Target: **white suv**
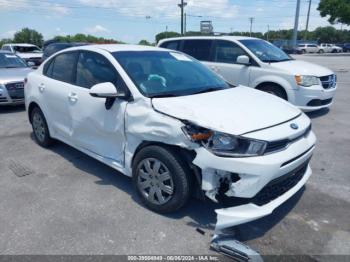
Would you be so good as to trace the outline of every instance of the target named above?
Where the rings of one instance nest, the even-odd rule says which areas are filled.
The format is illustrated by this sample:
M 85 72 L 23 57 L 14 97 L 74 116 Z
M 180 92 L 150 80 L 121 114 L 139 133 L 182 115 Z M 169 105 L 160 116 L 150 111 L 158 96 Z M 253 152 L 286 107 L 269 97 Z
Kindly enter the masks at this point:
M 295 60 L 286 54 L 280 49 L 270 43 L 260 39 L 245 37 L 219 36 L 217 37 L 185 37 L 168 39 L 160 41 L 158 45 L 160 47 L 181 51 L 188 54 L 201 61 L 233 85 L 242 85 L 252 87 L 278 96 L 290 102 L 305 111 L 312 111 L 331 106 L 336 90 L 336 75 L 330 70 L 321 66 L 299 60 Z
M 23 59 L 28 63 L 29 62 L 33 63 L 38 66 L 41 62 L 43 53 L 41 49 L 37 46 L 36 45 L 28 44 L 13 43 L 11 44 L 5 44 L 2 46 L 2 50 L 3 50 L 13 53 L 17 55 Z
M 324 53 L 325 51 L 325 50 L 320 48 L 318 45 L 314 44 L 298 44 L 298 45 L 297 49 L 303 53 L 303 54 L 308 53 Z
M 191 194 L 208 197 L 214 201 L 227 204 L 231 199 L 239 201 L 240 205 L 216 210 L 218 214 L 217 230 L 253 220 L 269 214 L 299 190 L 306 182 L 311 174 L 309 163 L 316 141 L 309 118 L 297 108 L 277 97 L 251 88 L 230 86 L 220 77 L 191 57 L 176 51 L 171 51 L 159 48 L 127 45 L 99 45 L 69 48 L 56 54 L 46 61 L 34 72 L 29 74 L 25 90 L 26 106 L 36 142 L 46 147 L 55 139 L 62 141 L 132 178 L 136 191 L 146 206 L 158 212 L 172 212 L 185 205 Z

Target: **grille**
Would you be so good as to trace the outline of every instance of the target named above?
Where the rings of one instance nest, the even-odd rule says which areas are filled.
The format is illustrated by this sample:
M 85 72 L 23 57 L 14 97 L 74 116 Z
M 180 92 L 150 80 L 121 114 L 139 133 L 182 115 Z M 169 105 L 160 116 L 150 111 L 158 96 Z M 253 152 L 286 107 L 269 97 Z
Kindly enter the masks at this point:
M 320 78 L 321 82 L 324 89 L 330 89 L 335 87 L 336 86 L 337 78 L 335 74 L 330 75 L 321 77 Z
M 275 152 L 282 150 L 288 146 L 291 143 L 295 142 L 303 137 L 307 137 L 310 132 L 312 128 L 311 123 L 308 128 L 300 135 L 292 139 L 286 139 L 269 142 L 264 153 L 267 154 Z
M 330 104 L 332 102 L 332 98 L 323 100 L 318 99 L 314 99 L 307 103 L 307 106 L 321 106 Z
M 5 86 L 11 99 L 23 99 L 24 97 L 24 82 L 15 82 L 11 83 L 5 84 Z
M 287 174 L 272 181 L 268 184 L 252 199 L 252 203 L 257 204 L 255 205 L 261 206 L 266 204 L 272 201 L 285 193 L 295 186 L 303 177 L 307 169 L 310 159 L 309 159 L 291 172 Z

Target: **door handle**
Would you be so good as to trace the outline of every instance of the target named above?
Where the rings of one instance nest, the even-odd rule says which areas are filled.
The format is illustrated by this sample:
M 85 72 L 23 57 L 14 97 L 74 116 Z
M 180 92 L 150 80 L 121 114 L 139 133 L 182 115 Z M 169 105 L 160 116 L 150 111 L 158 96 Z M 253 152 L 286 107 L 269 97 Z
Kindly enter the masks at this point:
M 76 93 L 69 93 L 68 98 L 71 102 L 76 102 L 78 99 L 78 97 Z
M 45 89 L 45 86 L 42 82 L 38 87 L 39 91 L 42 93 L 43 93 Z

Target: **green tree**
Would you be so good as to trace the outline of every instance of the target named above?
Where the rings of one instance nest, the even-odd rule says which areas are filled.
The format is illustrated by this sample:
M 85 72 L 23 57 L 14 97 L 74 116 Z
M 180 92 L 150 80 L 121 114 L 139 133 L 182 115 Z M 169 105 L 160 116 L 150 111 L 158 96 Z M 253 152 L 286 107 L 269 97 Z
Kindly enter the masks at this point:
M 38 46 L 42 46 L 43 41 L 43 37 L 41 33 L 40 33 L 35 30 L 27 28 L 23 28 L 22 30 L 15 33 L 14 37 L 13 42 L 18 43 L 28 43 L 33 44 Z
M 138 44 L 141 45 L 152 46 L 152 44 L 146 40 L 142 39 L 144 40 L 140 40 Z
M 158 33 L 155 37 L 156 43 L 157 43 L 161 40 L 166 38 L 177 37 L 182 35 L 176 32 L 168 31 L 170 32 L 164 32 Z
M 60 42 L 79 42 L 96 43 L 100 44 L 109 43 L 121 43 L 123 42 L 112 39 L 107 39 L 100 37 L 96 37 L 91 35 L 87 35 L 79 33 L 80 34 L 72 35 L 60 36 L 56 36 L 54 39 Z
M 12 41 L 12 39 L 7 38 L 5 39 L 1 39 L 0 42 L 0 47 L 1 49 L 2 45 L 9 43 L 13 42 Z
M 329 16 L 328 21 L 333 24 L 334 23 L 338 22 L 350 25 L 350 0 L 321 0 L 317 9 L 320 11 L 320 15 L 323 17 Z

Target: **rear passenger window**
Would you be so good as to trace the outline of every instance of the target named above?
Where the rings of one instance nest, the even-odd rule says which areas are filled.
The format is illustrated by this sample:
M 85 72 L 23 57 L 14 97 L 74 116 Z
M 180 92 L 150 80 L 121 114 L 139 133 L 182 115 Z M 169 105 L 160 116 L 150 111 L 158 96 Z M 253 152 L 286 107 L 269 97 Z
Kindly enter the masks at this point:
M 160 47 L 169 49 L 174 50 L 179 50 L 180 41 L 171 41 L 163 43 Z
M 197 59 L 201 61 L 211 61 L 211 52 L 212 40 L 185 40 L 184 42 L 183 49 L 182 51 Z
M 216 43 L 214 54 L 214 60 L 215 62 L 226 63 L 235 64 L 237 60 L 237 57 L 242 55 L 246 55 L 246 52 L 240 47 L 236 44 L 232 42 L 219 40 Z
M 118 84 L 118 76 L 115 69 L 107 59 L 103 56 L 99 54 L 92 52 L 81 52 L 78 59 L 77 68 L 76 85 L 89 89 L 93 86 L 100 83 L 111 82 L 116 86 L 120 86 L 120 80 Z
M 48 68 L 47 67 L 46 75 L 54 79 L 68 83 L 74 83 L 75 71 L 76 62 L 78 54 L 77 52 L 71 52 L 67 53 L 64 53 L 57 56 L 51 62 Z

